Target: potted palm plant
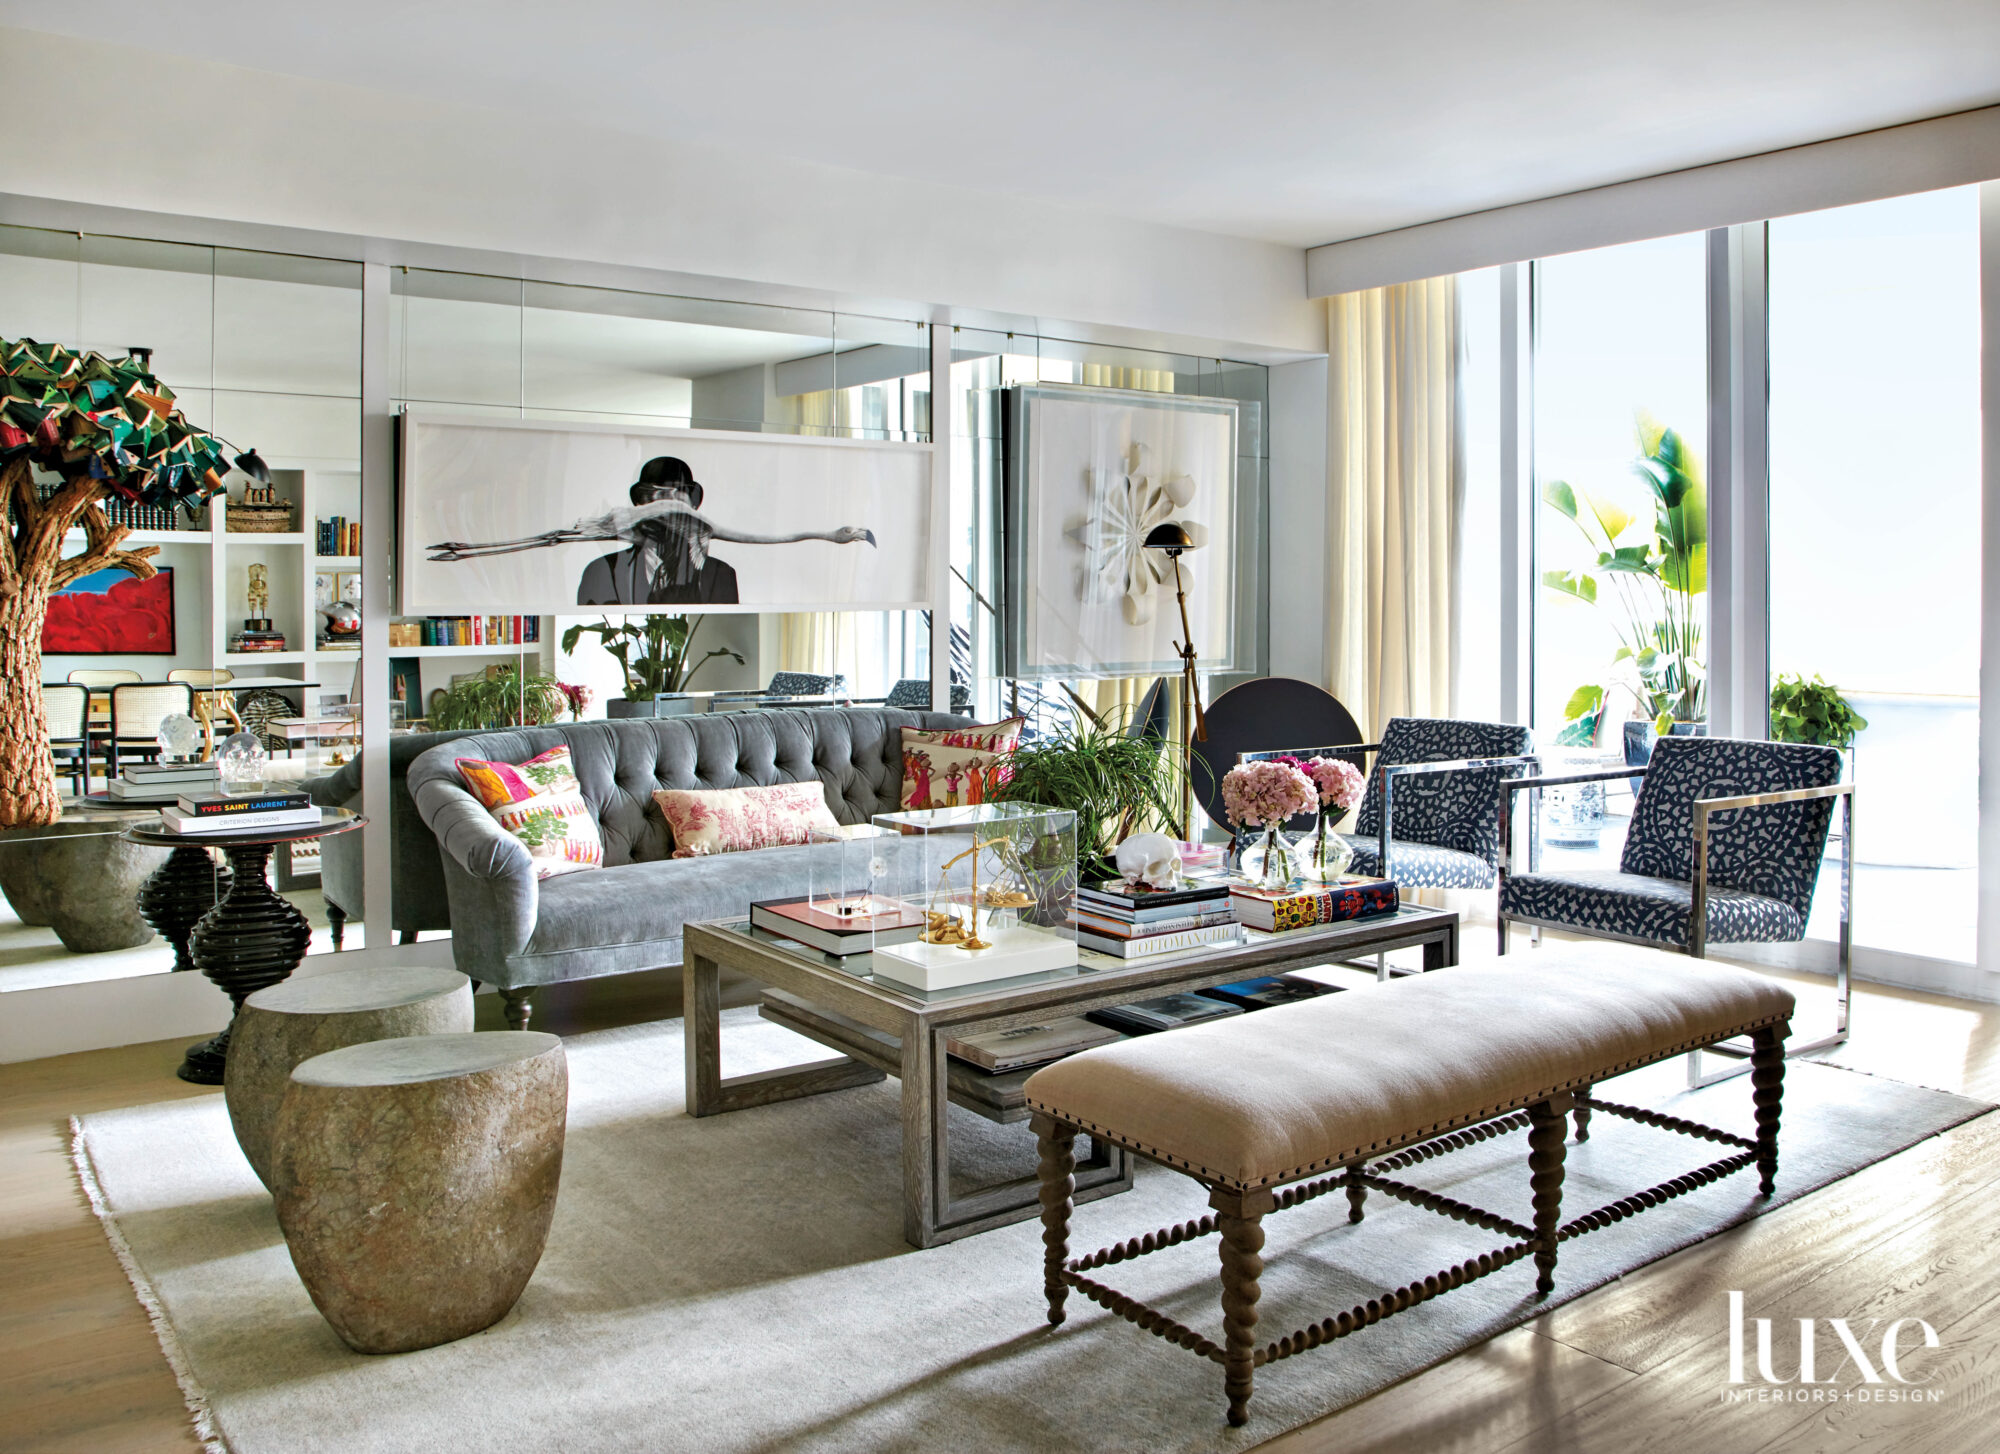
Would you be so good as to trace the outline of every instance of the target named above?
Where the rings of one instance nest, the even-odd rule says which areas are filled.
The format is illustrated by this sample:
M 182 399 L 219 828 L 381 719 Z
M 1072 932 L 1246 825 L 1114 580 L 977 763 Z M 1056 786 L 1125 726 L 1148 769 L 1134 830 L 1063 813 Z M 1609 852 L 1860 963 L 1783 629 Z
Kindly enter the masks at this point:
M 1606 495 L 1579 490 L 1562 480 L 1547 482 L 1543 501 L 1573 523 L 1596 553 L 1595 569 L 1546 570 L 1542 584 L 1554 594 L 1608 609 L 1619 643 L 1610 663 L 1612 682 L 1631 694 L 1638 712 L 1625 726 L 1625 757 L 1632 766 L 1649 760 L 1653 738 L 1666 732 L 1701 732 L 1706 712 L 1706 676 L 1701 599 L 1705 594 L 1707 565 L 1705 489 L 1700 464 L 1681 436 L 1642 410 L 1637 422 L 1638 455 L 1632 468 L 1647 490 L 1650 520 Z M 1558 746 L 1589 747 L 1599 740 L 1610 700 L 1605 683 L 1590 683 L 1571 694 Z
M 692 641 L 703 621 L 701 616 L 653 615 L 613 622 L 607 617 L 599 623 L 580 623 L 567 628 L 560 643 L 564 652 L 573 652 L 584 634 L 593 634 L 618 663 L 626 685 L 626 697 L 606 701 L 607 716 L 616 718 L 678 715 L 687 710 L 685 703 L 674 700 L 703 665 L 717 656 L 728 656 L 741 665 L 745 658 L 732 648 L 718 646 L 690 664 Z

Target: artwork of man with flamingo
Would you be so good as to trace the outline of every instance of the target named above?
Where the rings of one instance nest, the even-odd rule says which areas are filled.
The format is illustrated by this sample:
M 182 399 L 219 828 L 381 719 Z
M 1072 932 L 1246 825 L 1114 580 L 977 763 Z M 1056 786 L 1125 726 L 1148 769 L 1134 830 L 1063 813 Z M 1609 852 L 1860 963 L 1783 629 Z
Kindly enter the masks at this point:
M 571 526 L 513 540 L 489 542 L 444 541 L 429 546 L 429 561 L 445 563 L 588 541 L 621 541 L 627 548 L 600 557 L 585 569 L 576 593 L 579 605 L 739 604 L 735 569 L 709 553 L 713 540 L 770 545 L 816 540 L 836 544 L 877 543 L 873 530 L 857 526 L 773 534 L 748 532 L 714 523 L 698 511 L 706 493 L 684 461 L 664 455 L 648 461 L 629 490 L 630 505 L 575 521 Z

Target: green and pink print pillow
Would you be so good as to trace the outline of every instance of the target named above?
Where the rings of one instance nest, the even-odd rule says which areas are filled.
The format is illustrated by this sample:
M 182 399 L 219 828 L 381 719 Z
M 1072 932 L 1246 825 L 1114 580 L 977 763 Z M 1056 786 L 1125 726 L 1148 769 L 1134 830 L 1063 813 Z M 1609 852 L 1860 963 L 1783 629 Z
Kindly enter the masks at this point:
M 602 866 L 603 848 L 598 825 L 583 797 L 573 767 L 569 747 L 561 745 L 517 765 L 469 758 L 454 762 L 469 791 L 478 798 L 500 827 L 523 843 L 530 852 L 538 880 Z

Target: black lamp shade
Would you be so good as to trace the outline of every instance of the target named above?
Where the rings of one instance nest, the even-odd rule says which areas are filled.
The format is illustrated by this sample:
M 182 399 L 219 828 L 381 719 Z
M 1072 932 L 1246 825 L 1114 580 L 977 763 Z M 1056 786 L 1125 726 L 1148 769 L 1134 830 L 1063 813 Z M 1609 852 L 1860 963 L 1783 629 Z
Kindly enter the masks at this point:
M 1148 534 L 1143 543 L 1145 548 L 1164 550 L 1173 556 L 1196 547 L 1194 541 L 1185 527 L 1177 522 L 1169 521 L 1154 527 Z
M 270 481 L 270 472 L 267 464 L 253 448 L 237 456 L 233 463 L 238 470 L 255 480 L 261 485 L 268 485 Z

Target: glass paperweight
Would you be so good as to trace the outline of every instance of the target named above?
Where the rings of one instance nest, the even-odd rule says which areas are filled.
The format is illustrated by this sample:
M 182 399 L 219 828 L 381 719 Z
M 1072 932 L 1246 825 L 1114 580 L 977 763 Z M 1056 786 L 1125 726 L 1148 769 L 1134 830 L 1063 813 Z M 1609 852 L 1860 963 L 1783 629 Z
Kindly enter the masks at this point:
M 218 747 L 215 756 L 223 792 L 232 795 L 245 795 L 261 792 L 265 785 L 267 754 L 255 736 L 245 731 L 228 736 Z
M 1077 879 L 1075 814 L 1019 802 L 877 814 L 873 825 L 894 835 L 886 876 L 892 895 L 923 921 L 913 936 L 899 931 L 876 935 L 872 963 L 876 974 L 929 991 L 1074 967 L 1078 962 L 1073 909 Z
M 188 759 L 201 748 L 204 736 L 201 726 L 195 718 L 185 713 L 172 713 L 162 719 L 156 735 L 156 740 L 164 757 L 171 760 Z

